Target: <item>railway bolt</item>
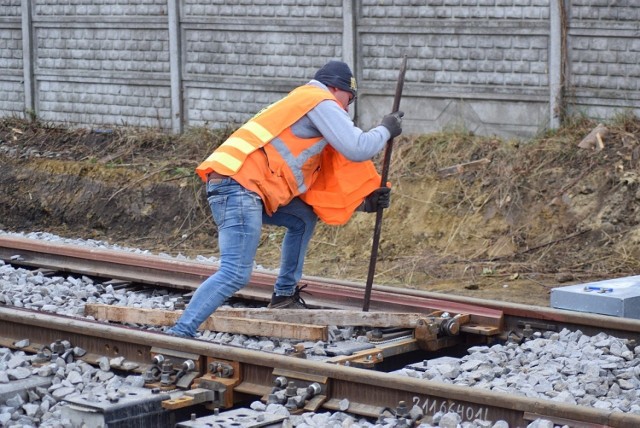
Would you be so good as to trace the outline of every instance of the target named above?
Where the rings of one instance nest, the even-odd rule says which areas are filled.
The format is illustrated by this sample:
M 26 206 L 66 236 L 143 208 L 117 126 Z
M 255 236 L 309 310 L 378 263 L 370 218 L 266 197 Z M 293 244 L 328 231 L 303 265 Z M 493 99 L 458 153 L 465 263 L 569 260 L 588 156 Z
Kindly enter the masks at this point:
M 62 341 L 58 339 L 53 343 L 51 344 L 50 348 L 53 354 L 60 355 L 61 355 L 65 352 L 66 348 Z
M 283 388 L 289 384 L 287 383 L 289 383 L 287 378 L 283 376 L 279 376 L 274 379 L 274 386 L 279 388 Z
M 160 377 L 160 381 L 162 385 L 170 385 L 171 381 L 170 377 L 173 373 L 173 365 L 171 361 L 171 360 L 166 359 L 162 364 Z
M 322 388 L 319 383 L 315 382 L 314 382 L 307 387 L 307 392 L 306 399 L 309 399 L 321 393 L 322 389 Z
M 440 333 L 449 336 L 453 336 L 458 335 L 460 329 L 460 325 L 458 320 L 454 318 L 445 318 L 440 325 Z
M 287 386 L 285 394 L 288 397 L 292 397 L 296 395 L 297 395 L 297 387 L 296 387 L 294 382 L 292 381 L 290 381 Z
M 181 369 L 176 374 L 174 383 L 178 387 L 187 389 L 192 384 L 194 380 L 199 374 L 195 370 L 196 364 L 191 360 L 185 360 L 182 365 Z
M 406 405 L 406 401 L 400 401 L 395 411 L 396 417 L 405 417 L 409 415 L 409 411 Z
M 285 407 L 290 410 L 295 410 L 304 407 L 304 400 L 302 397 L 296 396 L 294 397 L 288 397 L 286 402 Z
M 157 382 L 160 378 L 161 369 L 157 366 L 150 366 L 144 374 L 144 379 L 145 383 L 150 383 Z
M 316 382 L 310 384 L 303 392 L 299 394 L 299 392 L 295 385 L 295 383 L 291 381 L 288 385 L 285 392 L 285 399 L 286 397 L 285 407 L 290 410 L 294 410 L 298 409 L 303 408 L 308 400 L 321 393 L 322 387 Z
M 188 372 L 193 371 L 195 368 L 195 363 L 191 360 L 186 360 L 183 362 L 182 369 L 183 371 Z
M 234 373 L 234 369 L 232 365 L 226 363 L 220 362 L 211 362 L 208 366 L 209 372 L 220 378 L 231 378 Z
M 166 386 L 171 384 L 170 374 L 163 373 L 160 377 L 160 382 L 161 384 Z

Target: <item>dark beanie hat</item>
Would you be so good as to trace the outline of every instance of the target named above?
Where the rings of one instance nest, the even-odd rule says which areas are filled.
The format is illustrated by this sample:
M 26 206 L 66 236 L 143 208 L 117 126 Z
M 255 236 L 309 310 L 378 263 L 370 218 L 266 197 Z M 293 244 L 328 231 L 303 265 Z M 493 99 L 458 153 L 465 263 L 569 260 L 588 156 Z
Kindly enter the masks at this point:
M 355 97 L 357 93 L 357 89 L 356 80 L 348 65 L 344 62 L 331 60 L 316 72 L 314 79 L 328 86 L 334 87 L 351 93 Z

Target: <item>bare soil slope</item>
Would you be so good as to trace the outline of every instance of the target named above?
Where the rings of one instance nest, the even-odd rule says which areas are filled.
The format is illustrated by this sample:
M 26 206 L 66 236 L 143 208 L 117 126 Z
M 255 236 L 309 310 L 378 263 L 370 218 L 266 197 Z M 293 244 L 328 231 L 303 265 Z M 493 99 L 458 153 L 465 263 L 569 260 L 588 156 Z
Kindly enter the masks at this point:
M 640 242 L 640 184 L 640 118 L 622 114 L 590 139 L 590 148 L 579 148 L 577 144 L 597 126 L 596 122 L 579 118 L 565 128 L 526 143 L 479 137 L 460 131 L 396 139 L 390 176 L 393 187 L 391 208 L 385 211 L 375 283 L 547 306 L 550 287 L 636 274 L 639 270 Z M 5 117 L 0 123 L 0 228 L 11 231 L 45 231 L 73 238 L 98 239 L 120 244 L 171 253 L 217 255 L 216 230 L 210 217 L 201 183 L 192 170 L 227 136 L 230 130 L 193 129 L 178 137 L 149 130 L 121 129 L 91 131 L 73 129 Z M 340 227 L 320 226 L 316 232 L 306 264 L 305 274 L 365 282 L 368 270 L 375 216 L 357 212 L 347 225 Z M 266 227 L 256 263 L 269 268 L 277 267 L 283 230 Z M 437 171 L 451 166 L 481 160 L 475 168 L 462 168 L 447 177 Z

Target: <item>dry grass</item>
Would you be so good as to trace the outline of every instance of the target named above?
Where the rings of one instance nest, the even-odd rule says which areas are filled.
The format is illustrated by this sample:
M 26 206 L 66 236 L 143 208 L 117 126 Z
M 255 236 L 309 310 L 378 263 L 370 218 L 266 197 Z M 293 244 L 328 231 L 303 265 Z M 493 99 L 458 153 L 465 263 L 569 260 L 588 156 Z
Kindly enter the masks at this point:
M 388 281 L 416 284 L 445 280 L 474 282 L 485 276 L 501 278 L 516 273 L 552 279 L 562 271 L 576 277 L 604 277 L 638 272 L 639 241 L 628 237 L 640 227 L 640 216 L 635 216 L 636 191 L 640 192 L 637 161 L 640 153 L 640 119 L 630 112 L 624 112 L 605 123 L 609 131 L 602 152 L 580 149 L 576 146 L 599 122 L 581 116 L 571 117 L 563 128 L 547 132 L 528 142 L 520 142 L 480 136 L 458 131 L 401 138 L 395 143 L 389 178 L 395 187 L 396 205 L 409 205 L 397 209 L 399 217 L 387 220 L 385 227 L 399 244 L 381 263 L 380 272 L 389 275 Z M 484 168 L 443 179 L 437 177 L 438 169 L 487 157 L 492 162 Z M 424 234 L 402 235 L 408 224 L 424 224 Z M 423 210 L 415 210 L 416 205 L 425 205 Z M 412 186 L 407 183 L 422 183 L 427 185 Z
M 195 163 L 201 161 L 226 139 L 233 129 L 229 127 L 214 130 L 204 127 L 189 128 L 182 135 L 175 135 L 152 128 L 117 127 L 102 129 L 73 128 L 39 121 L 30 121 L 13 117 L 0 118 L 0 139 L 9 143 L 14 143 L 37 148 L 41 151 L 65 152 L 78 160 L 91 160 L 102 163 L 139 163 L 146 160 L 155 162 L 165 160 L 177 163 Z

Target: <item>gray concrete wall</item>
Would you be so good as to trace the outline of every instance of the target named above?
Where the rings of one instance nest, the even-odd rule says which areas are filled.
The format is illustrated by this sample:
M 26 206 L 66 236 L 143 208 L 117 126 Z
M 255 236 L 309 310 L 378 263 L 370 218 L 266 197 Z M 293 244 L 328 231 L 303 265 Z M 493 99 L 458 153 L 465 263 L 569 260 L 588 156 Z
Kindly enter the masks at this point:
M 343 7 L 342 0 L 322 1 L 295 0 L 285 1 L 204 1 L 187 0 L 181 3 L 182 71 L 185 106 L 184 111 L 185 124 L 193 125 L 241 123 L 266 105 L 276 100 L 295 87 L 309 80 L 316 69 L 322 66 L 328 59 L 342 58 L 342 17 Z
M 34 85 L 35 91 L 34 102 L 37 114 L 42 120 L 92 126 L 102 126 L 126 124 L 170 128 L 169 43 L 166 0 L 154 0 L 124 4 L 116 0 L 103 0 L 88 2 L 82 0 L 60 1 L 35 0 L 23 1 L 31 4 L 32 16 Z
M 143 2 L 115 0 L 4 0 L 0 20 L 0 116 L 34 114 L 46 121 L 86 127 L 121 125 L 156 127 L 179 132 L 187 126 L 240 124 L 261 108 L 312 77 L 315 70 L 330 59 L 343 59 L 353 66 L 358 79 L 359 97 L 355 111 L 356 122 L 365 129 L 374 125 L 391 109 L 398 71 L 403 55 L 409 58 L 401 109 L 405 110 L 405 133 L 421 133 L 460 127 L 480 134 L 527 138 L 546 128 L 558 126 L 562 111 L 579 112 L 598 118 L 610 117 L 622 109 L 637 109 L 640 92 L 640 42 L 637 36 L 640 25 L 640 3 L 635 1 L 579 0 L 147 0 Z
M 608 117 L 623 109 L 631 109 L 640 114 L 640 1 L 632 0 L 624 0 L 613 2 L 605 0 L 572 0 L 571 5 L 568 9 L 568 17 L 571 23 L 568 33 L 568 77 L 570 84 L 566 95 L 571 109 L 595 117 Z
M 21 14 L 21 4 L 20 0 L 8 0 L 3 3 L 2 12 L 0 15 L 0 114 L 14 114 L 22 116 L 25 110 L 25 104 L 23 78 L 23 62 L 22 51 L 23 53 Z
M 405 55 L 409 58 L 404 94 L 401 107 L 408 111 L 404 128 L 410 132 L 434 131 L 444 128 L 465 128 L 480 134 L 531 135 L 548 123 L 549 88 L 547 51 L 549 44 L 549 5 L 547 0 L 463 0 L 393 1 L 363 0 L 358 19 L 359 43 L 358 49 L 362 87 L 367 96 L 362 118 L 364 123 L 373 124 L 379 111 L 390 110 L 393 86 L 388 84 L 396 79 L 398 62 L 395 58 Z

